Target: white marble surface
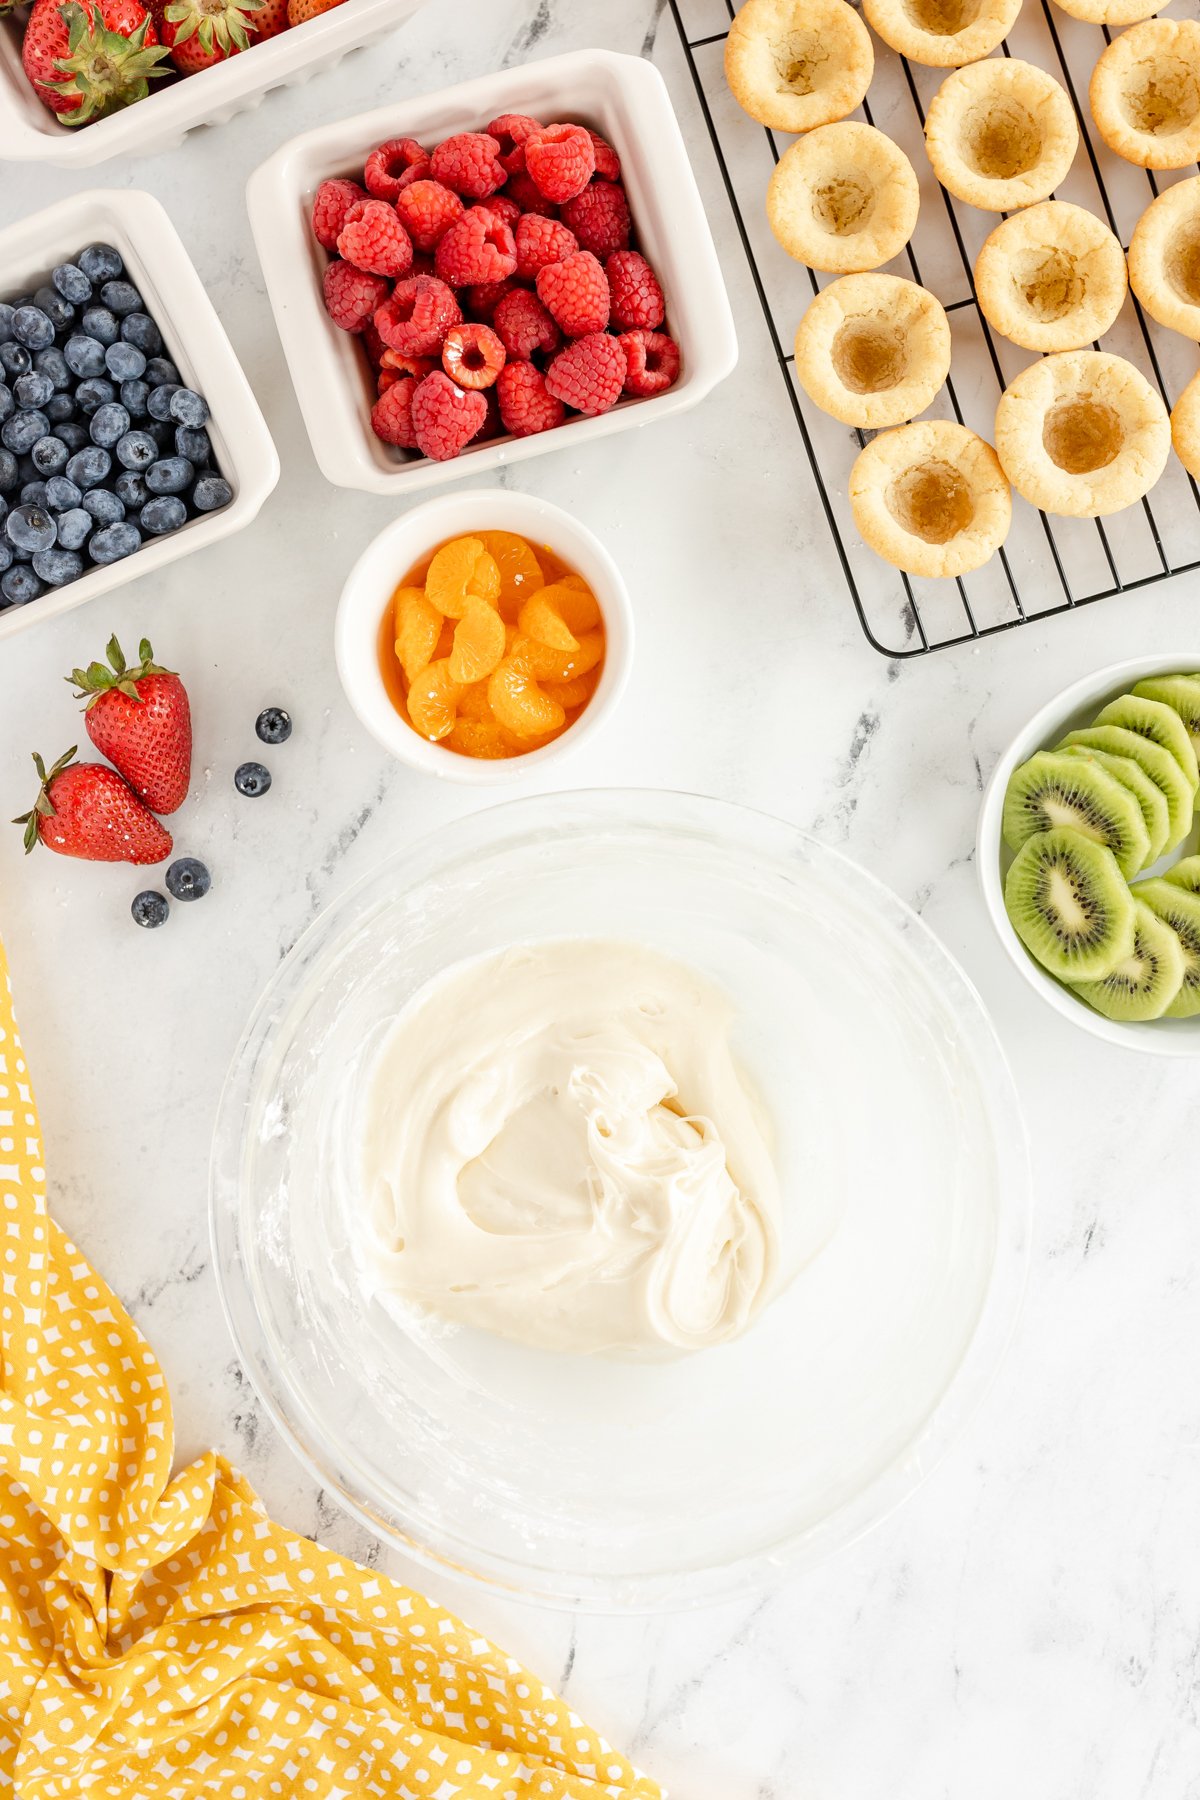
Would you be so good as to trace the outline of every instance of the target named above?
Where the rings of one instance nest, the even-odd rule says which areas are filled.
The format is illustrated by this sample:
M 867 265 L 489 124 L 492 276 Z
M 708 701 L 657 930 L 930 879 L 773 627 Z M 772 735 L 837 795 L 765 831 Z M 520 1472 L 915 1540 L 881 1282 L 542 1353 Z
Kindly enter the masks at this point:
M 834 561 L 670 24 L 656 0 L 437 0 L 388 44 L 162 157 L 99 170 L 98 181 L 147 188 L 166 202 L 242 356 L 282 451 L 283 482 L 248 534 L 0 646 L 0 799 L 4 818 L 28 804 L 29 749 L 58 753 L 78 730 L 63 674 L 118 631 L 128 643 L 149 630 L 161 654 L 186 673 L 197 716 L 196 781 L 177 833 L 216 873 L 212 896 L 153 936 L 128 920 L 134 873 L 22 856 L 16 831 L 0 834 L 1 917 L 44 1116 L 56 1213 L 126 1298 L 166 1363 L 184 1455 L 214 1441 L 241 1463 L 280 1519 L 364 1557 L 379 1553 L 297 1469 L 241 1378 L 218 1309 L 205 1223 L 207 1144 L 223 1072 L 255 993 L 309 918 L 405 838 L 474 808 L 472 795 L 386 761 L 344 705 L 331 662 L 331 618 L 344 572 L 394 507 L 326 486 L 310 454 L 264 297 L 240 195 L 249 169 L 318 114 L 336 117 L 519 59 L 597 42 L 655 55 L 682 115 L 719 241 L 743 344 L 740 370 L 695 416 L 519 467 L 512 480 L 573 509 L 604 536 L 625 569 L 640 623 L 636 676 L 612 728 L 560 771 L 559 787 L 629 783 L 691 788 L 765 807 L 845 848 L 920 908 L 977 981 L 1009 1051 L 1030 1120 L 1039 1189 L 1031 1287 L 1014 1346 L 988 1402 L 945 1465 L 892 1521 L 812 1574 L 710 1613 L 639 1621 L 571 1619 L 433 1584 L 552 1680 L 683 1800 L 1194 1800 L 1200 1795 L 1200 1326 L 1200 1089 L 1194 1068 L 1112 1051 L 1056 1018 L 1013 974 L 984 917 L 971 859 L 980 783 L 1022 719 L 1064 684 L 1104 662 L 1161 646 L 1200 666 L 1200 586 L 1185 580 L 930 659 L 890 665 L 862 640 Z M 252 720 L 267 700 L 292 707 L 297 727 L 265 801 L 237 800 L 230 771 L 256 748 Z M 0 223 L 31 211 L 80 185 L 67 175 L 0 164 Z

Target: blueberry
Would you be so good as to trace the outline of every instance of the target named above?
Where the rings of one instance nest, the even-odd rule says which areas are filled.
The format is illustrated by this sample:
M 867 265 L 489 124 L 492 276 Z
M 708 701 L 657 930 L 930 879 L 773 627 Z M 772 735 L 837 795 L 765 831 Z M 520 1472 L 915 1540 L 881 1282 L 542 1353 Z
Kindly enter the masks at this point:
M 97 338 L 77 332 L 67 340 L 63 348 L 63 355 L 70 370 L 81 378 L 99 377 L 105 371 L 104 346 Z
M 55 327 L 50 317 L 39 306 L 25 305 L 19 307 L 12 320 L 12 332 L 18 343 L 30 350 L 41 350 L 53 344 L 55 336 Z
M 141 471 L 150 467 L 158 458 L 158 445 L 148 431 L 130 430 L 115 446 L 117 458 L 125 469 Z
M 93 488 L 83 495 L 81 505 L 97 523 L 105 526 L 117 523 L 125 518 L 125 505 L 114 492 L 104 488 Z
M 128 509 L 137 510 L 144 506 L 149 497 L 143 477 L 135 470 L 123 469 L 114 482 L 114 490 Z
M 6 448 L 0 448 L 0 494 L 11 492 L 16 487 L 19 476 L 18 466 L 16 457 Z
M 96 243 L 86 248 L 78 257 L 78 266 L 91 282 L 95 284 L 120 278 L 125 272 L 123 260 L 117 250 L 113 246 L 103 243 Z
M 88 309 L 83 315 L 81 322 L 83 333 L 96 340 L 103 346 L 111 346 L 119 340 L 120 326 L 117 317 L 106 307 L 95 306 Z
M 28 566 L 18 563 L 8 568 L 0 578 L 0 592 L 9 603 L 16 605 L 26 604 L 40 596 L 45 590 L 42 582 Z
M 174 438 L 177 428 L 169 421 L 150 420 L 145 427 L 157 445 L 160 456 L 174 454 Z
M 17 378 L 13 385 L 12 394 L 17 406 L 24 411 L 44 408 L 56 389 L 48 376 L 35 369 Z
M 0 440 L 6 448 L 19 455 L 29 452 L 37 441 L 49 433 L 49 421 L 42 412 L 35 410 L 16 413 L 0 427 Z
M 37 353 L 33 360 L 34 369 L 49 379 L 55 392 L 65 392 L 73 385 L 70 371 L 60 349 L 52 346 Z
M 141 311 L 143 304 L 138 290 L 126 281 L 113 280 L 105 283 L 101 289 L 101 300 L 104 306 L 119 317 Z
M 60 474 L 68 462 L 70 453 L 66 444 L 55 435 L 45 435 L 34 444 L 31 454 L 35 466 L 41 476 L 48 477 Z
M 0 343 L 0 364 L 10 377 L 16 377 L 29 371 L 33 367 L 32 357 L 28 349 L 14 339 Z
M 57 521 L 59 546 L 68 550 L 79 550 L 85 545 L 95 526 L 95 522 L 91 514 L 80 507 L 75 507 L 59 515 Z
M 177 454 L 188 459 L 198 470 L 206 467 L 212 462 L 212 451 L 210 439 L 206 431 L 181 425 L 177 427 L 174 436 L 174 446 Z
M 46 504 L 56 515 L 78 507 L 82 498 L 81 491 L 69 478 L 61 474 L 55 474 L 46 483 Z
M 0 302 L 0 344 L 9 341 L 12 335 L 12 320 L 15 310 L 11 304 L 4 302 Z
M 160 892 L 147 890 L 137 894 L 131 905 L 131 916 L 138 926 L 149 929 L 157 928 L 167 921 L 169 914 L 169 902 Z
M 147 401 L 150 390 L 147 382 L 143 379 L 128 379 L 121 382 L 119 393 L 120 401 L 132 419 L 140 419 L 147 416 Z
M 179 372 L 172 362 L 160 356 L 151 356 L 146 368 L 146 379 L 152 387 L 167 385 L 173 386 L 179 384 Z
M 0 424 L 7 420 L 12 414 L 16 408 L 16 403 L 13 392 L 6 383 L 0 382 Z
M 23 504 L 11 510 L 5 522 L 5 530 L 12 545 L 19 550 L 26 550 L 32 554 L 53 548 L 57 537 L 56 523 L 48 512 L 38 506 Z
M 165 879 L 166 885 L 171 895 L 177 900 L 185 902 L 201 899 L 209 892 L 211 885 L 211 876 L 206 866 L 197 858 L 185 856 L 177 859 L 167 868 Z
M 146 486 L 152 494 L 180 494 L 190 488 L 195 478 L 195 470 L 188 458 L 177 456 L 157 461 L 146 471 Z
M 179 387 L 170 396 L 170 414 L 179 424 L 198 429 L 205 425 L 210 415 L 207 403 L 201 395 L 185 387 Z
M 71 419 L 56 424 L 55 434 L 74 452 L 83 449 L 90 441 L 85 427 L 77 420 Z
M 234 784 L 237 791 L 247 797 L 258 797 L 267 792 L 271 785 L 271 774 L 265 766 L 256 762 L 246 762 L 238 767 L 234 775 Z
M 176 384 L 164 383 L 153 387 L 149 402 L 149 410 L 152 418 L 162 423 L 171 419 L 171 404 L 174 394 L 182 391 Z
M 233 496 L 229 483 L 220 476 L 210 474 L 201 476 L 196 482 L 191 498 L 193 507 L 201 513 L 219 509 L 229 504 Z
M 136 347 L 148 357 L 156 357 L 162 351 L 163 341 L 156 323 L 145 312 L 134 312 L 123 318 L 121 325 L 121 336 L 124 341 Z
M 83 305 L 92 295 L 92 283 L 86 275 L 75 263 L 64 263 L 55 267 L 51 276 L 52 283 L 60 295 L 74 306 Z
M 66 473 L 81 489 L 87 490 L 104 482 L 112 467 L 112 458 L 104 447 L 88 446 L 71 457 L 66 466 Z
M 26 482 L 20 489 L 19 501 L 22 506 L 32 507 L 42 511 L 50 511 L 46 483 L 40 479 Z
M 107 370 L 113 379 L 121 382 L 139 378 L 143 375 L 146 365 L 146 358 L 143 352 L 132 344 L 120 341 L 106 348 L 105 358 Z
M 255 729 L 260 740 L 271 745 L 278 745 L 288 741 L 292 731 L 292 721 L 288 711 L 275 705 L 264 709 L 257 718 Z
M 112 382 L 102 377 L 93 377 L 80 382 L 76 390 L 75 398 L 78 410 L 88 418 L 100 408 L 113 402 L 116 396 L 116 388 Z
M 169 494 L 151 498 L 142 508 L 139 516 L 141 528 L 150 535 L 163 535 L 179 529 L 187 520 L 187 509 L 183 500 L 174 495 Z
M 52 425 L 65 423 L 74 417 L 75 408 L 73 397 L 66 393 L 54 393 L 44 408 L 45 414 Z
M 0 574 L 13 566 L 14 552 L 5 539 L 0 538 Z
M 130 415 L 122 405 L 112 402 L 100 406 L 92 417 L 90 431 L 93 442 L 107 449 L 111 449 L 128 433 L 131 424 Z
M 34 555 L 32 564 L 35 574 L 50 587 L 59 587 L 79 578 L 83 572 L 83 560 L 77 551 L 56 548 Z
M 120 521 L 95 532 L 89 542 L 89 552 L 94 562 L 101 564 L 109 564 L 128 556 L 140 548 L 142 540 L 139 530 L 128 521 Z
M 47 285 L 38 288 L 34 297 L 35 309 L 42 312 L 50 321 L 55 332 L 64 331 L 73 321 L 76 315 L 76 308 L 52 287 Z

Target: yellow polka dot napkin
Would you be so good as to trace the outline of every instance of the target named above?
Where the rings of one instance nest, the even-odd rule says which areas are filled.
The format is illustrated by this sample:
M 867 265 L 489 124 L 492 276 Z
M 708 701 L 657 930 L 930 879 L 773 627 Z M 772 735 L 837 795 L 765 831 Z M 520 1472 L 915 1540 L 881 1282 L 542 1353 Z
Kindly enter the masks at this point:
M 391 1797 L 401 1800 L 659 1800 L 661 1792 L 520 1665 L 426 1599 L 273 1524 L 242 1477 L 213 1452 L 174 1475 L 171 1400 L 155 1356 L 114 1295 L 46 1213 L 42 1147 L 34 1098 L 15 1025 L 3 947 L 0 943 L 0 1790 L 27 1800 L 151 1800 Z

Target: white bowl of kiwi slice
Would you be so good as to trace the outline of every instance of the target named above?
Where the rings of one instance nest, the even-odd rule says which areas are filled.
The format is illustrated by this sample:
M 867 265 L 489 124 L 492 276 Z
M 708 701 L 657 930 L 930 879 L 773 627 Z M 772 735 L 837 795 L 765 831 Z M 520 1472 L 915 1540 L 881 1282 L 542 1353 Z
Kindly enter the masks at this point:
M 1060 1014 L 1111 1043 L 1155 1053 L 1200 1056 L 1200 763 L 1200 650 L 1172 656 L 1153 655 L 1110 666 L 1073 684 L 1032 718 L 998 763 L 984 796 L 977 839 L 978 866 L 987 908 L 1003 944 L 1026 979 Z

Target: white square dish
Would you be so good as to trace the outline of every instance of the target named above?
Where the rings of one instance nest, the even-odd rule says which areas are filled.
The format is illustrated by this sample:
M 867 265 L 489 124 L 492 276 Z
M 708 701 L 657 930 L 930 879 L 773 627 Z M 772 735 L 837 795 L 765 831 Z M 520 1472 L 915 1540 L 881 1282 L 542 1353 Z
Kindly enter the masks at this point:
M 655 68 L 643 59 L 595 49 L 535 62 L 317 129 L 291 140 L 253 174 L 246 190 L 251 224 L 281 340 L 317 462 L 328 479 L 338 486 L 385 494 L 404 494 L 654 421 L 698 404 L 736 365 L 737 345 L 733 319 L 704 210 L 665 84 Z M 316 189 L 328 176 L 359 175 L 372 147 L 391 137 L 410 136 L 429 144 L 460 131 L 481 129 L 490 119 L 508 111 L 527 112 L 548 122 L 566 119 L 588 124 L 610 141 L 619 155 L 638 242 L 660 278 L 666 300 L 667 326 L 681 348 L 682 369 L 674 387 L 652 398 L 628 399 L 599 417 L 577 417 L 536 437 L 492 439 L 443 464 L 392 449 L 373 436 L 368 417 L 376 393 L 367 361 L 355 337 L 332 324 L 322 302 L 321 278 L 328 259 L 311 232 L 310 215 Z
M 132 556 L 89 572 L 25 605 L 0 609 L 0 639 L 71 608 L 242 529 L 254 519 L 279 479 L 280 463 L 263 415 L 208 295 L 162 205 L 149 195 L 138 191 L 92 190 L 75 196 L 0 232 L 0 298 L 10 298 L 46 279 L 53 265 L 72 258 L 89 243 L 106 240 L 118 249 L 164 339 L 166 351 L 187 384 L 205 396 L 211 410 L 208 429 L 219 468 L 234 491 L 229 506 L 190 521 L 174 533 L 148 541 Z

